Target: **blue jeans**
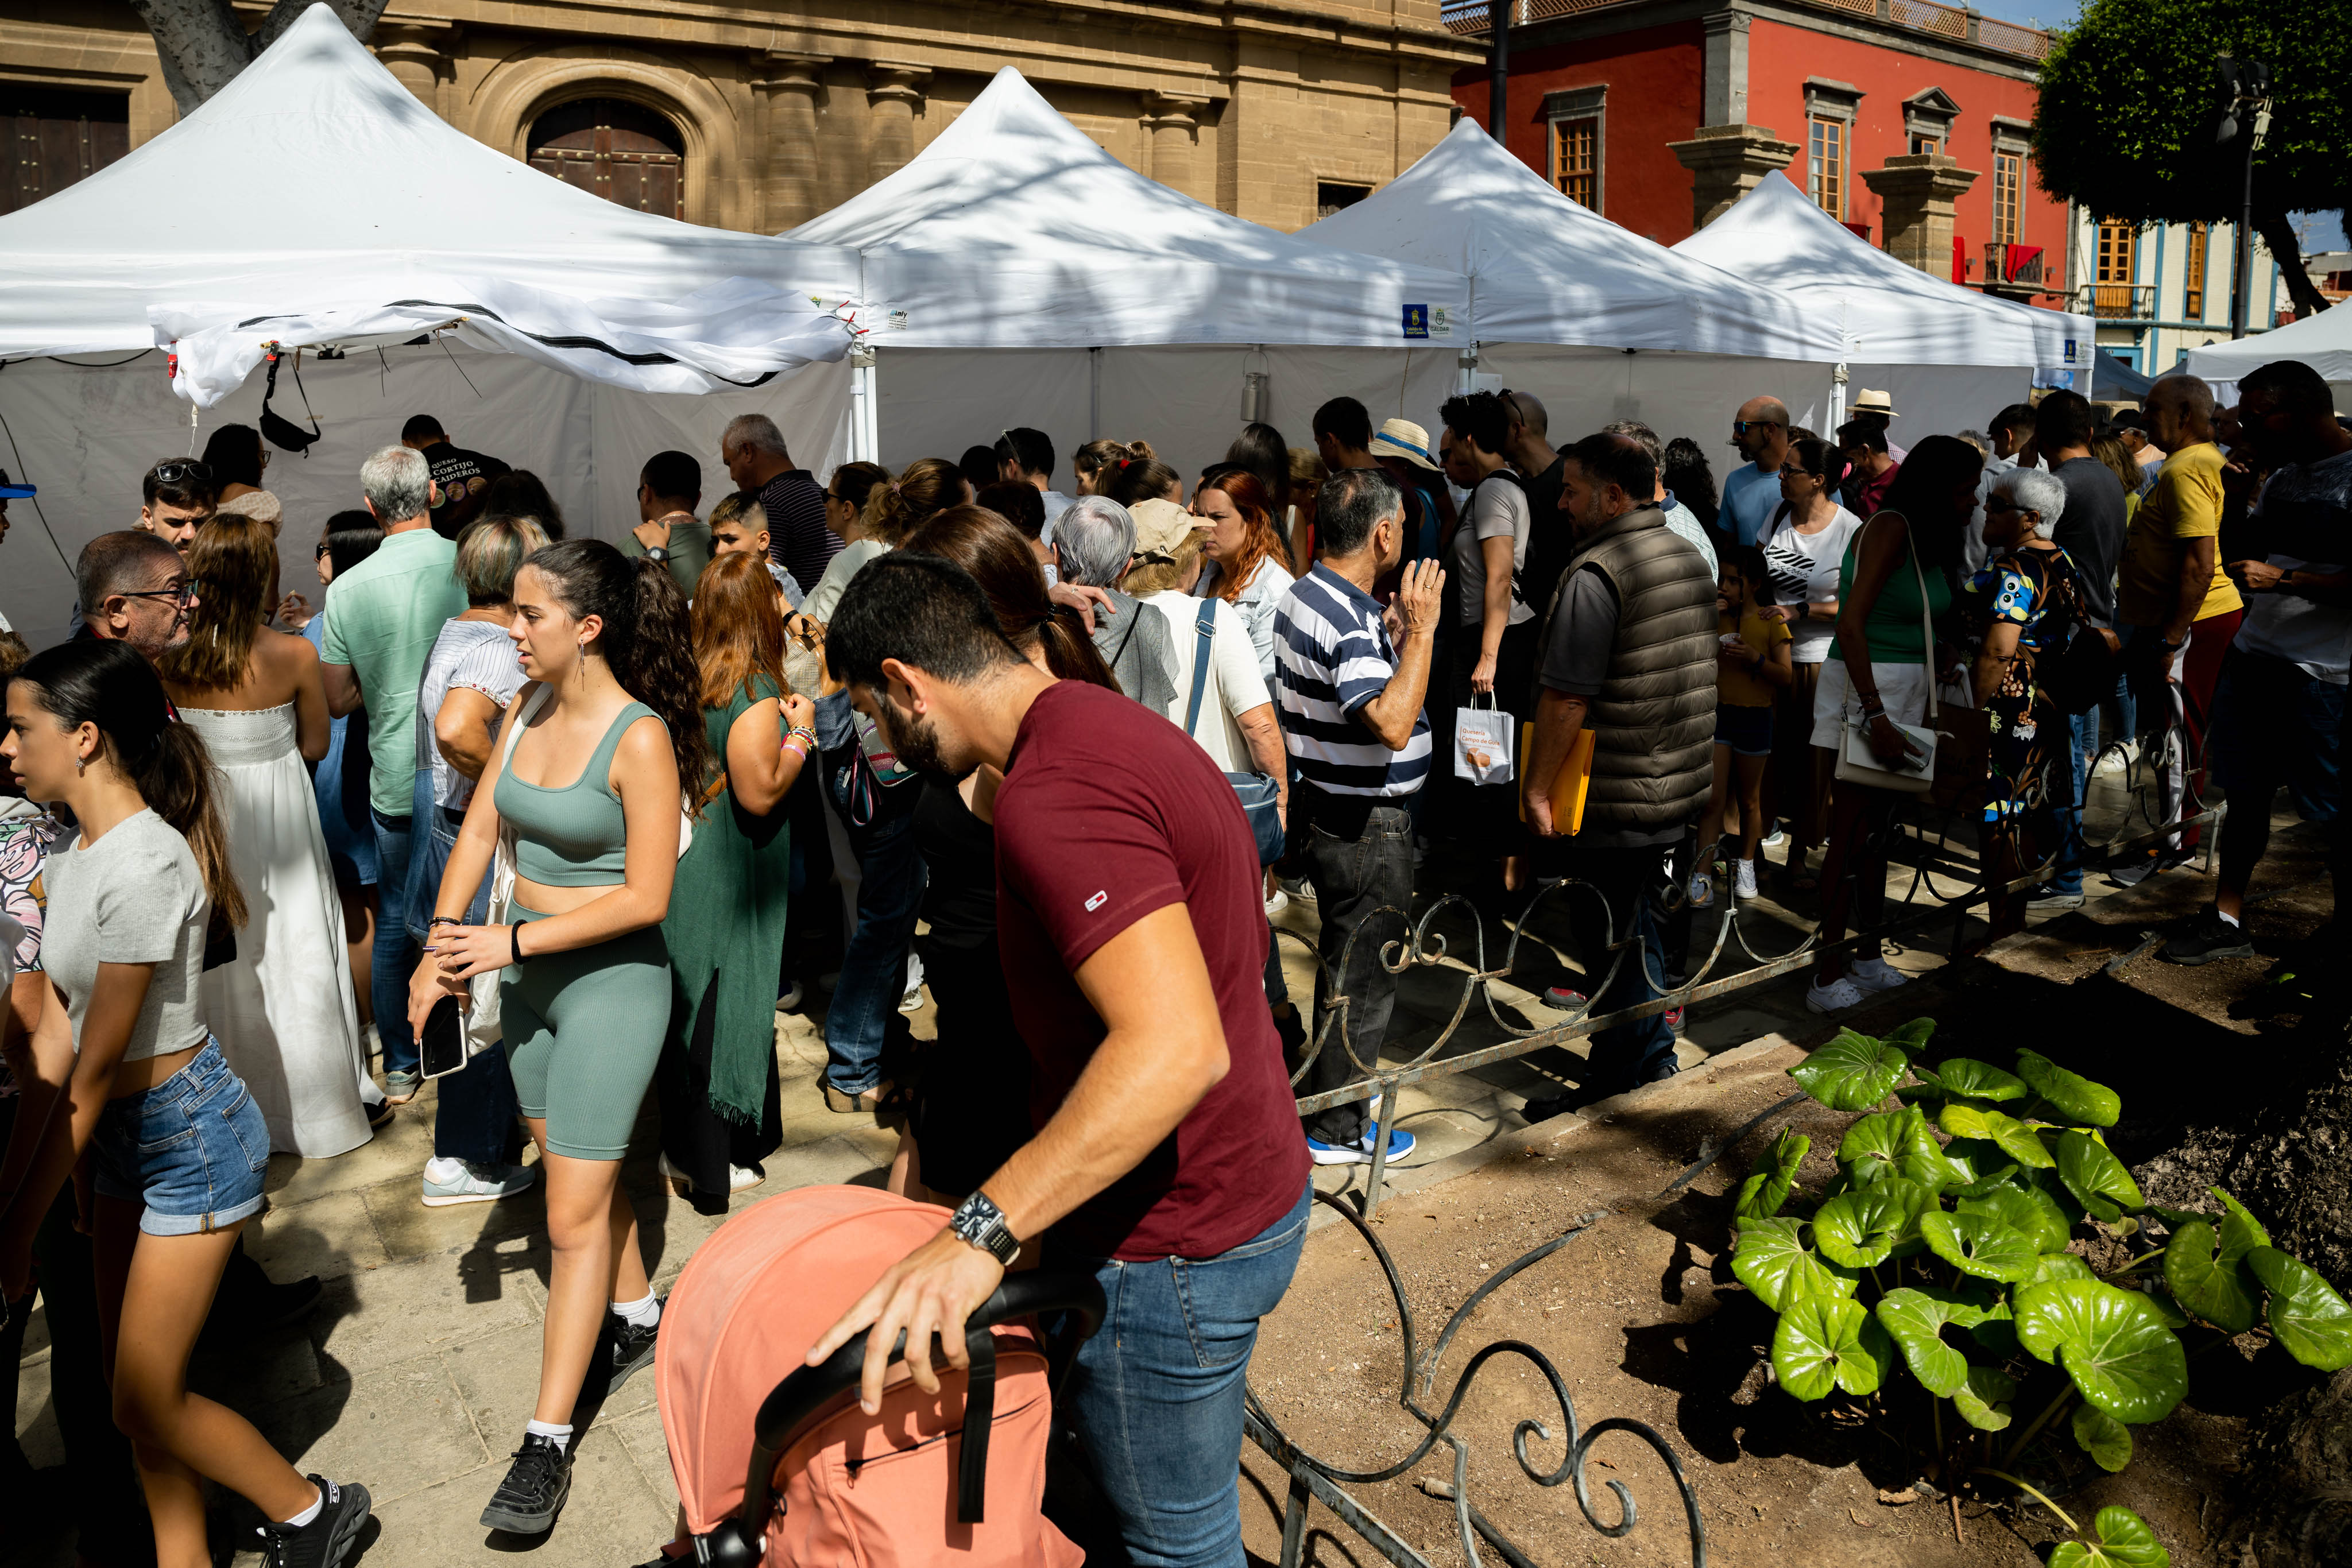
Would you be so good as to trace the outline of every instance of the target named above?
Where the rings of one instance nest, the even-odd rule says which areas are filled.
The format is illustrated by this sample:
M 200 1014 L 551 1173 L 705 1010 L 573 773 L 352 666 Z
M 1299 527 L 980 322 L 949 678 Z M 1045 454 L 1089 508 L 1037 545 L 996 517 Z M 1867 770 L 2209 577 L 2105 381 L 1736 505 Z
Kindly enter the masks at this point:
M 379 865 L 379 905 L 372 956 L 371 999 L 386 1071 L 415 1072 L 419 1066 L 419 1050 L 407 1019 L 408 987 L 416 954 L 407 925 L 407 911 L 413 817 L 390 818 L 371 808 L 370 815 Z
M 827 1083 L 845 1094 L 862 1093 L 878 1087 L 887 1028 L 906 991 L 908 953 L 927 883 L 927 871 L 913 833 L 911 813 L 903 813 L 863 826 L 850 824 L 848 833 L 861 867 L 855 929 L 846 945 L 839 978 L 826 1012 Z
M 436 1080 L 435 1155 L 478 1164 L 503 1164 L 519 1107 L 502 1043 L 478 1051 L 463 1069 Z M 459 828 L 433 800 L 430 770 L 418 770 L 410 838 L 410 874 L 404 898 L 408 936 L 422 946 Z M 462 918 L 476 925 L 487 920 L 491 876 L 487 871 Z
M 1118 1514 L 1121 1536 L 1136 1568 L 1239 1568 L 1244 1562 L 1237 1491 L 1246 1373 L 1261 1319 L 1276 1308 L 1290 1283 L 1301 1251 L 1312 1199 L 1310 1186 L 1289 1211 L 1258 1236 L 1211 1259 L 1129 1262 L 1047 1252 L 1053 1266 L 1091 1267 L 1106 1295 L 1107 1312 L 1102 1326 L 1077 1352 L 1066 1405 L 1105 1496 Z
M 1663 967 L 1663 936 L 1656 911 L 1663 863 L 1672 846 L 1569 850 L 1559 862 L 1559 871 L 1591 885 L 1560 894 L 1588 983 L 1600 981 L 1616 964 L 1614 978 L 1593 998 L 1589 1012 L 1597 1017 L 1654 999 L 1667 991 Z M 1613 1094 L 1672 1074 L 1676 1069 L 1674 1030 L 1661 1012 L 1591 1036 L 1582 1092 Z M 1639 940 L 1639 956 L 1629 946 L 1622 956 L 1610 951 L 1612 921 L 1617 940 Z
M 143 1234 L 169 1237 L 224 1230 L 259 1212 L 263 1203 L 263 1178 L 269 1153 L 269 1136 L 262 1113 L 214 1041 L 209 1039 L 190 1062 L 158 1085 L 107 1102 L 93 1138 L 94 1188 L 102 1197 L 144 1203 L 139 1227 Z

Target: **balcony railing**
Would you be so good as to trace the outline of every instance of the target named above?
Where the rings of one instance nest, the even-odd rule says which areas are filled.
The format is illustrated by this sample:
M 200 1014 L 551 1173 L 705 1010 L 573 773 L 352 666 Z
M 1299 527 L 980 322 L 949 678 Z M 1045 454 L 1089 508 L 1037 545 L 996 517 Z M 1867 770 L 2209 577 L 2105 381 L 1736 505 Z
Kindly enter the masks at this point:
M 2015 246 L 2002 242 L 1988 242 L 1985 246 L 1984 277 L 1989 284 L 2038 287 L 2043 284 L 2046 252 L 2041 248 Z
M 1936 0 L 1801 0 L 1817 7 L 1886 22 L 1894 26 L 2036 61 L 2046 56 L 2051 46 L 2050 34 L 1982 16 L 1973 10 L 1944 5 Z M 1510 25 L 1516 26 L 1636 2 L 1631 0 L 1511 0 Z M 1489 29 L 1490 9 L 1485 0 L 1441 0 L 1441 23 L 1449 32 L 1465 37 L 1484 36 Z
M 2083 286 L 2078 291 L 2077 308 L 2080 312 L 2102 319 L 2151 320 L 2155 318 L 2155 286 L 2095 283 Z

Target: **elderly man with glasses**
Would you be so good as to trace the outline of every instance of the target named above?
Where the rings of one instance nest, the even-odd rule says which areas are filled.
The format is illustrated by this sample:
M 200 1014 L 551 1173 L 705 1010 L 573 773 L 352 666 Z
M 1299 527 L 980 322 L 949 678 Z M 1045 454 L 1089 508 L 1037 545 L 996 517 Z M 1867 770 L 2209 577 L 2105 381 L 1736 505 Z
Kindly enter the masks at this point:
M 94 638 L 123 641 L 151 663 L 188 640 L 188 613 L 198 600 L 180 551 L 157 533 L 126 530 L 100 535 L 83 549 L 76 570 L 77 590 L 82 611 L 84 630 Z
M 1779 476 L 1790 446 L 1790 415 L 1780 400 L 1767 396 L 1750 399 L 1740 406 L 1732 428 L 1732 442 L 1748 462 L 1726 476 L 1717 526 L 1740 546 L 1757 545 L 1781 502 Z
M 192 459 L 170 459 L 156 463 L 142 478 L 142 504 L 136 528 L 161 539 L 184 555 L 198 528 L 215 515 L 219 485 L 205 463 Z

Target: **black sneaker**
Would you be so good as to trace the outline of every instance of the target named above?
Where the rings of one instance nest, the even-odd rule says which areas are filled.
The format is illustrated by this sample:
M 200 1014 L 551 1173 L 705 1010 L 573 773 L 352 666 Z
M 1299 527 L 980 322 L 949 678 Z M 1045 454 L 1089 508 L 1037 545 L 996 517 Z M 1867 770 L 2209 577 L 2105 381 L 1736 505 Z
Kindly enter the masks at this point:
M 2183 966 L 2200 966 L 2217 959 L 2253 956 L 2254 949 L 2244 928 L 2222 919 L 2216 907 L 2210 906 L 2195 916 L 2159 949 L 2158 956 L 2166 961 Z
M 307 1477 L 319 1490 L 324 1500 L 318 1515 L 308 1524 L 297 1526 L 268 1522 L 256 1531 L 263 1539 L 264 1568 L 335 1568 L 343 1563 L 371 1511 L 371 1496 L 363 1486 L 352 1482 L 340 1486 L 314 1473 Z
M 605 1326 L 609 1375 L 605 1386 L 606 1396 L 616 1391 L 637 1371 L 651 1363 L 656 1351 L 659 1320 L 651 1327 L 639 1327 L 608 1312 Z M 659 1304 L 666 1306 L 666 1297 Z
M 567 1448 L 542 1435 L 527 1433 L 513 1456 L 514 1462 L 480 1517 L 482 1526 L 521 1535 L 540 1535 L 551 1531 L 568 1496 L 572 1479 L 572 1459 Z

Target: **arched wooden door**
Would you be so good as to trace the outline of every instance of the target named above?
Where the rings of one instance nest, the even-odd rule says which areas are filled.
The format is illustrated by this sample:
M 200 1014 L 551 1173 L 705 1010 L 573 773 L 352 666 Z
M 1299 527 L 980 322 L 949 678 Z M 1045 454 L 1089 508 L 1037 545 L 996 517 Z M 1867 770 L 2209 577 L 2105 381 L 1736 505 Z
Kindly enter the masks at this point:
M 590 99 L 564 103 L 539 117 L 530 133 L 529 162 L 532 167 L 621 205 L 684 219 L 683 140 L 674 123 L 658 112 L 625 99 Z

